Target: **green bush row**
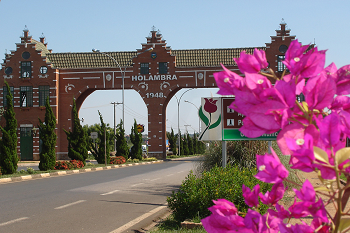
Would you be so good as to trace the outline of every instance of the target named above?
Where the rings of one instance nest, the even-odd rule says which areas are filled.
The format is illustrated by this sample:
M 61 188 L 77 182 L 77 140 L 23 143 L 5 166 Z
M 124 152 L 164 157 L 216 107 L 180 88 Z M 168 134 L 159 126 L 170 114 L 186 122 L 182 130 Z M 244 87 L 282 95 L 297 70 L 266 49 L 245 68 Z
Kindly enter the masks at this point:
M 210 215 L 209 207 L 214 205 L 213 204 L 212 200 L 215 200 L 224 198 L 234 203 L 238 210 L 242 212 L 246 212 L 248 208 L 244 201 L 242 193 L 242 184 L 252 189 L 256 184 L 260 184 L 261 192 L 265 193 L 267 191 L 271 189 L 272 185 L 260 181 L 253 177 L 258 171 L 254 168 L 250 169 L 239 167 L 236 165 L 229 165 L 225 168 L 219 167 L 215 167 L 208 171 L 203 172 L 201 176 L 197 178 L 191 171 L 190 173 L 183 182 L 178 191 L 173 192 L 171 196 L 167 198 L 168 206 L 173 212 L 174 220 L 179 221 L 200 217 L 201 219 Z M 259 212 L 264 213 L 268 207 L 260 202 Z

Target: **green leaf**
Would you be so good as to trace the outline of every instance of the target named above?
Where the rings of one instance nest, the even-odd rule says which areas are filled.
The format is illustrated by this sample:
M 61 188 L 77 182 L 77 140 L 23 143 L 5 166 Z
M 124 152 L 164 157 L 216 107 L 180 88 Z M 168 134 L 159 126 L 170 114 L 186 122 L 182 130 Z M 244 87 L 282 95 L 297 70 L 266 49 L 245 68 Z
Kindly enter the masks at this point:
M 218 120 L 213 124 L 208 128 L 211 129 L 217 127 L 221 122 L 221 115 L 220 113 Z
M 315 187 L 314 190 L 317 191 L 324 191 L 331 192 L 331 190 L 326 187 L 322 186 L 317 186 L 319 187 Z
M 350 147 L 346 147 L 344 148 L 343 148 L 337 151 L 335 155 L 336 160 L 338 165 L 342 163 L 346 160 L 349 159 L 350 155 Z
M 339 232 L 340 232 L 346 229 L 350 226 L 350 218 L 342 218 L 340 221 L 339 226 L 339 230 L 338 228 Z
M 204 122 L 207 127 L 209 123 L 209 120 L 204 114 L 202 110 L 202 105 L 199 109 L 199 115 L 200 119 Z
M 328 164 L 329 164 L 328 155 L 325 151 L 318 147 L 314 146 L 314 155 L 317 160 L 324 162 Z

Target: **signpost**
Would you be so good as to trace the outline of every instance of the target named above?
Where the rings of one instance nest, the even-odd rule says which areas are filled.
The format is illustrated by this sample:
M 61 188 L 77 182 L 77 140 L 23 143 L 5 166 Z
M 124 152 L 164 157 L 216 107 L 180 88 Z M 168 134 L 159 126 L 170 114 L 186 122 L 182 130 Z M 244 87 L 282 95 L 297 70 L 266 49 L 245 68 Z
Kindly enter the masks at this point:
M 212 97 L 210 98 L 202 98 L 201 105 L 199 109 L 199 116 L 201 120 L 202 132 L 199 137 L 199 140 L 207 141 L 212 140 L 222 141 L 222 145 L 223 167 L 227 166 L 226 165 L 227 154 L 226 151 L 226 141 L 241 140 L 264 140 L 268 141 L 269 147 L 269 153 L 270 151 L 271 141 L 277 139 L 278 132 L 271 134 L 265 134 L 259 137 L 255 138 L 248 138 L 238 130 L 243 126 L 243 120 L 245 116 L 235 111 L 229 107 L 235 99 L 234 97 Z

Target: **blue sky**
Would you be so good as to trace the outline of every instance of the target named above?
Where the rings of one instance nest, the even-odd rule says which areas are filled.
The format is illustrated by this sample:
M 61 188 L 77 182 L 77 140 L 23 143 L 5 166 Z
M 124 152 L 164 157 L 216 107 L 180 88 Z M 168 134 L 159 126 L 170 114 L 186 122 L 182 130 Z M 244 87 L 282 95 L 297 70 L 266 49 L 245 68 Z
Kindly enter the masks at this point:
M 56 52 L 90 52 L 93 47 L 102 51 L 134 51 L 140 48 L 154 25 L 160 31 L 169 46 L 174 49 L 229 48 L 265 46 L 270 40 L 270 36 L 274 35 L 283 17 L 291 31 L 302 43 L 306 44 L 315 42 L 319 49 L 328 49 L 326 65 L 334 62 L 339 68 L 350 63 L 350 31 L 350 23 L 348 12 L 350 1 L 302 0 L 287 1 L 283 0 L 256 0 L 252 1 L 220 0 L 213 1 L 203 0 L 194 1 L 188 0 L 164 1 L 124 0 L 91 0 L 87 1 L 69 0 L 52 1 L 48 0 L 0 0 L 0 53 L 1 63 L 5 53 L 15 49 L 15 43 L 19 43 L 22 32 L 26 25 L 32 37 L 37 40 L 43 33 L 48 43 L 48 48 Z M 85 119 L 84 124 L 100 123 L 97 111 L 100 110 L 106 122 L 113 126 L 113 106 L 111 102 L 121 102 L 121 91 L 96 91 L 86 99 L 79 114 Z M 216 89 L 202 89 L 188 91 L 181 99 L 180 108 L 180 129 L 184 133 L 186 124 L 189 132 L 198 131 L 198 122 L 197 109 L 192 105 L 182 101 L 187 100 L 199 106 L 201 97 L 207 97 L 216 93 Z M 140 96 L 135 91 L 125 91 L 125 130 L 129 133 L 135 117 L 138 123 L 145 124 L 147 131 L 147 110 Z M 167 110 L 167 131 L 171 127 L 177 132 L 177 104 L 174 97 L 169 103 Z M 118 106 L 116 112 L 117 124 L 121 116 L 122 106 Z M 175 95 L 179 96 L 186 90 L 182 90 Z

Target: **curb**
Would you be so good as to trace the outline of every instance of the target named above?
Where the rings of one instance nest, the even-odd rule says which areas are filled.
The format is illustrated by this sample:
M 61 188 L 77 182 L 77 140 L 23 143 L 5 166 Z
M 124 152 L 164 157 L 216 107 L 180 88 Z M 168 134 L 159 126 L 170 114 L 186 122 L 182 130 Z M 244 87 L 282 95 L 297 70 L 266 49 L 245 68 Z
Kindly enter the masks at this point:
M 18 177 L 0 178 L 0 184 L 12 182 L 16 182 L 29 180 L 41 178 L 55 177 L 63 175 L 77 174 L 82 173 L 94 171 L 107 170 L 114 168 L 126 167 L 133 166 L 150 164 L 163 162 L 163 160 L 160 160 L 156 161 L 144 162 L 138 163 L 126 164 L 116 165 L 112 165 L 104 167 L 89 168 L 76 170 L 63 170 L 55 172 L 49 173 L 45 173 L 29 175 L 21 176 Z

